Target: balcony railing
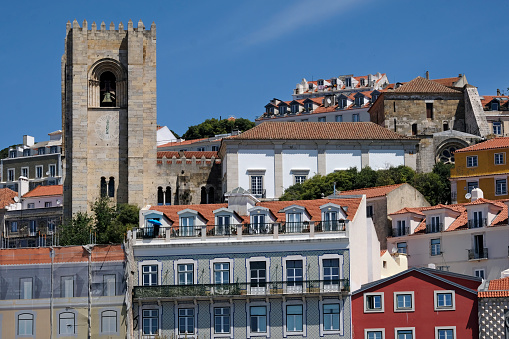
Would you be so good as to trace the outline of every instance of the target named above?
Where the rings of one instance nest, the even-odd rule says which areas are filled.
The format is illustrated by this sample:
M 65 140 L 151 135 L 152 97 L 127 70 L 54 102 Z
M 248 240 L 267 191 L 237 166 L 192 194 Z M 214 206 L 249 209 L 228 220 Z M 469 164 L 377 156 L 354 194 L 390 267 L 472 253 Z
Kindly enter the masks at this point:
M 279 226 L 279 233 L 283 234 L 294 233 L 308 233 L 310 230 L 310 223 L 306 221 L 307 222 L 289 222 L 281 223 Z
M 215 284 L 175 285 L 141 286 L 134 287 L 133 298 L 137 299 L 146 298 L 152 299 L 161 298 L 168 298 L 201 297 L 208 298 L 217 296 L 224 297 L 232 296 L 273 295 L 286 295 L 321 294 L 330 293 L 349 292 L 349 279 L 338 279 L 336 280 L 322 280 L 265 282 L 249 283 Z
M 474 219 L 468 220 L 468 228 L 470 229 L 475 228 L 486 227 L 487 225 L 487 218 L 482 218 L 480 219 Z
M 487 259 L 489 258 L 488 253 L 488 248 L 484 248 L 480 250 L 470 249 L 468 251 L 468 259 L 471 260 L 476 260 Z
M 342 232 L 346 231 L 346 221 L 344 220 L 330 220 L 328 221 L 321 221 L 316 223 L 315 226 L 315 232 Z
M 443 230 L 443 223 L 438 223 L 434 224 L 427 224 L 426 227 L 426 233 L 435 233 L 442 232 Z
M 394 228 L 392 230 L 392 236 L 395 237 L 404 236 L 410 234 L 410 227 L 408 226 L 404 227 Z
M 243 235 L 247 235 L 266 234 L 272 234 L 273 232 L 274 225 L 278 226 L 280 224 L 278 223 L 253 223 L 251 224 L 247 224 L 243 225 L 242 232 Z
M 230 224 L 226 225 L 215 225 L 211 228 L 207 230 L 207 236 L 229 236 L 236 235 L 237 233 L 237 225 L 233 225 Z

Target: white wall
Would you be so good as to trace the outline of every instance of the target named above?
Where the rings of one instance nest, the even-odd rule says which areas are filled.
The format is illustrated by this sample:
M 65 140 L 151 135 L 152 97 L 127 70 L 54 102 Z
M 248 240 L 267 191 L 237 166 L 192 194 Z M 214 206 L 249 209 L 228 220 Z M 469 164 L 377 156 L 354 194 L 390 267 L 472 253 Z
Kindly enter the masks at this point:
M 308 178 L 312 177 L 318 172 L 317 169 L 318 150 L 282 150 L 282 165 L 283 187 L 285 189 L 294 184 L 294 176 L 291 170 L 309 170 L 308 174 Z
M 404 150 L 369 150 L 369 166 L 374 170 L 385 169 L 391 166 L 396 167 L 404 164 Z
M 174 142 L 178 140 L 177 139 L 167 126 L 162 126 L 161 128 L 157 130 L 157 146 L 165 144 L 170 142 Z
M 238 150 L 238 164 L 239 186 L 245 189 L 250 189 L 250 170 L 265 170 L 264 177 L 264 187 L 266 190 L 266 197 L 274 197 L 275 193 L 274 188 L 275 185 L 274 180 L 274 150 Z
M 356 167 L 360 171 L 362 162 L 361 159 L 361 150 L 327 150 L 325 154 L 326 162 L 326 174 L 331 173 L 337 170 L 341 170 L 348 169 L 352 167 Z
M 34 203 L 34 208 L 45 208 L 45 203 L 47 202 L 51 202 L 51 207 L 57 207 L 62 206 L 63 199 L 64 198 L 60 195 L 56 196 L 52 196 L 36 197 L 22 199 L 22 209 L 27 209 L 29 203 Z

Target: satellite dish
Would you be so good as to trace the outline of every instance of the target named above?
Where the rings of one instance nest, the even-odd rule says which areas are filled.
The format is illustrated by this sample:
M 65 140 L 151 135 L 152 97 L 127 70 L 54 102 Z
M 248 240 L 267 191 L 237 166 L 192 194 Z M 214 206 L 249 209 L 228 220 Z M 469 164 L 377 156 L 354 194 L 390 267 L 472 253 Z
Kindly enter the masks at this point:
M 62 201 L 58 200 L 56 201 L 57 205 L 60 205 L 62 203 L 60 202 Z
M 14 200 L 17 204 L 20 200 L 18 196 L 15 196 L 14 199 Z
M 471 193 L 466 193 L 465 196 L 466 199 L 470 199 L 471 197 Z
M 394 246 L 391 250 L 391 253 L 394 254 L 397 252 L 397 248 L 395 247 Z

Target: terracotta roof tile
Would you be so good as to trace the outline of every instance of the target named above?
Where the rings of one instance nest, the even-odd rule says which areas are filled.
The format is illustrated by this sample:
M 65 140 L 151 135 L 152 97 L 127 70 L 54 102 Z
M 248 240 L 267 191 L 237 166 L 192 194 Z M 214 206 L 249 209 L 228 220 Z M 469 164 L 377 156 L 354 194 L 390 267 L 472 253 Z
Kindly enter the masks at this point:
M 481 101 L 482 106 L 485 106 L 489 104 L 493 99 L 498 98 L 500 101 L 502 105 L 508 100 L 509 100 L 509 96 L 483 96 L 482 100 Z M 488 108 L 490 108 L 489 106 Z
M 394 90 L 394 92 L 401 93 L 461 93 L 460 90 L 453 89 L 443 85 L 437 82 L 425 79 L 426 78 L 418 77 Z
M 403 185 L 404 184 L 396 184 L 392 185 L 382 186 L 376 187 L 359 189 L 355 190 L 343 191 L 339 193 L 340 196 L 345 195 L 360 195 L 365 194 L 367 198 L 371 198 L 383 196 L 387 195 L 387 194 L 395 189 L 396 189 Z
M 461 79 L 459 78 L 461 77 L 453 77 L 449 78 L 433 79 L 430 80 L 436 82 L 442 85 L 450 87 L 454 87 L 454 83 Z
M 190 158 L 195 157 L 198 159 L 204 156 L 207 159 L 211 159 L 212 157 L 217 158 L 218 158 L 217 151 L 184 151 L 184 156 L 189 159 Z
M 481 291 L 479 292 L 478 293 L 478 297 L 481 298 L 492 298 L 509 297 L 509 291 Z
M 35 197 L 44 196 L 50 196 L 63 195 L 63 186 L 61 185 L 49 185 L 47 186 L 38 186 L 34 189 L 24 195 L 23 198 Z
M 455 153 L 486 150 L 491 149 L 505 148 L 509 147 L 509 137 L 497 137 L 477 144 L 460 149 L 455 151 Z
M 509 276 L 504 278 L 492 280 L 490 281 L 488 286 L 488 290 L 480 291 L 478 294 L 479 297 L 491 298 L 502 297 L 509 297 Z
M 174 155 L 177 158 L 181 157 L 180 156 L 179 152 L 175 151 L 160 151 L 158 152 L 157 153 L 157 159 L 161 159 L 164 157 L 168 158 L 169 159 L 173 158 Z
M 201 138 L 199 139 L 186 140 L 182 141 L 170 142 L 162 145 L 156 146 L 159 148 L 172 146 L 183 145 L 181 146 L 188 145 L 199 142 L 208 140 L 208 138 Z
M 386 248 L 385 250 L 381 250 L 380 252 L 380 256 L 382 256 L 387 252 Z
M 0 191 L 0 208 L 3 208 L 11 204 L 15 203 L 14 198 L 18 196 L 18 193 L 8 188 L 1 188 Z
M 263 140 L 267 139 L 284 140 L 415 140 L 414 138 L 403 136 L 390 130 L 370 122 L 263 122 L 257 126 L 237 136 L 227 139 L 230 140 Z

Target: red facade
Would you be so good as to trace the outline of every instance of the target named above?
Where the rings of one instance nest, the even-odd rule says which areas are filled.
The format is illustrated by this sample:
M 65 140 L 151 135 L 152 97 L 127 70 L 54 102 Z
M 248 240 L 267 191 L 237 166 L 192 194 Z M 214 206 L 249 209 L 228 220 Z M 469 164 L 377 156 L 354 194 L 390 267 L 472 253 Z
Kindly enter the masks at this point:
M 440 276 L 434 275 L 432 270 L 422 269 L 411 269 L 393 277 L 370 284 L 370 288 L 362 288 L 352 294 L 352 311 L 353 339 L 368 338 L 367 331 L 372 328 L 373 337 L 377 338 L 374 333 L 384 332 L 383 338 L 395 338 L 395 331 L 399 328 L 404 338 L 438 338 L 438 333 L 449 335 L 454 332 L 453 338 L 478 338 L 477 288 L 481 283 L 480 279 L 456 274 L 447 275 L 440 272 Z M 404 302 L 411 302 L 411 307 Z M 408 331 L 413 332 L 410 336 Z M 378 301 L 384 304 L 379 305 Z

